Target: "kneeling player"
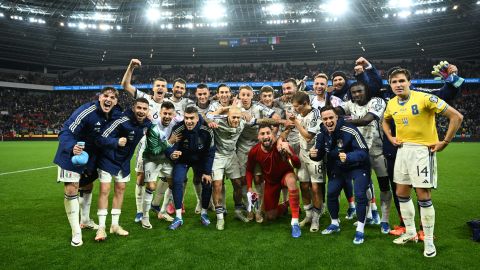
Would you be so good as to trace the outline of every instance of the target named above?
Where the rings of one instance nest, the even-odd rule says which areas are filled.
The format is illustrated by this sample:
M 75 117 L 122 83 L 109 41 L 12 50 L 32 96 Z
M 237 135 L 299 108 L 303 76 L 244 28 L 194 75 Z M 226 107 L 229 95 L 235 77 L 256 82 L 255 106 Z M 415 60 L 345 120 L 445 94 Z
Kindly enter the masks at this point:
M 291 224 L 292 228 L 292 237 L 297 238 L 301 236 L 301 231 L 298 220 L 299 218 L 299 192 L 296 183 L 297 180 L 293 170 L 300 167 L 300 161 L 298 157 L 294 152 L 292 147 L 287 143 L 277 144 L 276 139 L 272 131 L 272 127 L 268 125 L 260 125 L 258 132 L 258 138 L 259 142 L 249 151 L 246 172 L 246 179 L 249 192 L 253 192 L 252 183 L 254 177 L 256 164 L 260 165 L 265 183 L 264 194 L 264 205 L 266 219 L 272 220 L 286 213 L 288 209 L 286 204 L 278 204 L 282 188 L 287 186 L 289 195 L 289 200 L 292 216 Z

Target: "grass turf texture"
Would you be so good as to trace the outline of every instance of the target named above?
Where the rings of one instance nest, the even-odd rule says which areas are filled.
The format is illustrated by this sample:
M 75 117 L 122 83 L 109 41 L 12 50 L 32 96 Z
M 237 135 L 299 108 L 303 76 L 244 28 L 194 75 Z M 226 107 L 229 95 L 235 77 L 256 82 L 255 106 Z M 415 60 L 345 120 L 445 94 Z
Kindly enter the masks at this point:
M 243 268 L 266 269 L 277 268 L 286 269 L 355 267 L 359 268 L 448 269 L 468 269 L 477 266 L 480 245 L 471 240 L 471 233 L 465 222 L 480 216 L 478 211 L 480 187 L 477 182 L 480 177 L 477 158 L 480 151 L 480 143 L 453 143 L 443 152 L 439 154 L 439 189 L 433 192 L 433 200 L 436 211 L 435 235 L 438 255 L 434 259 L 423 258 L 423 242 L 398 246 L 392 243 L 393 236 L 382 235 L 378 226 L 366 226 L 366 242 L 360 246 L 353 245 L 352 241 L 355 230 L 353 222 L 345 220 L 346 204 L 343 195 L 340 216 L 342 220 L 340 233 L 336 235 L 324 235 L 310 232 L 304 227 L 301 239 L 293 239 L 290 234 L 290 217 L 286 216 L 274 222 L 264 224 L 244 223 L 233 219 L 233 204 L 231 195 L 232 185 L 227 181 L 228 200 L 227 205 L 230 214 L 226 218 L 226 229 L 218 232 L 215 228 L 216 217 L 213 212 L 208 213 L 213 223 L 208 227 L 203 227 L 193 211 L 196 203 L 190 175 L 186 199 L 185 224 L 177 231 L 167 231 L 168 223 L 151 218 L 153 230 L 146 230 L 133 222 L 135 211 L 134 191 L 135 177 L 128 183 L 120 223 L 130 234 L 127 238 L 108 234 L 106 242 L 98 243 L 94 241 L 95 231 L 83 231 L 83 247 L 75 248 L 70 246 L 71 233 L 63 206 L 63 185 L 56 183 L 57 168 L 3 175 L 2 173 L 51 165 L 57 146 L 57 142 L 0 142 L 0 153 L 0 269 L 100 269 L 139 269 L 143 268 L 174 269 L 194 268 L 198 269 Z M 91 217 L 98 220 L 96 215 L 98 192 L 97 180 L 91 210 Z M 391 225 L 399 223 L 392 203 Z M 329 217 L 324 215 L 321 219 L 321 230 L 329 224 Z M 110 213 L 107 220 L 107 230 L 111 220 Z M 416 220 L 420 219 L 417 211 Z

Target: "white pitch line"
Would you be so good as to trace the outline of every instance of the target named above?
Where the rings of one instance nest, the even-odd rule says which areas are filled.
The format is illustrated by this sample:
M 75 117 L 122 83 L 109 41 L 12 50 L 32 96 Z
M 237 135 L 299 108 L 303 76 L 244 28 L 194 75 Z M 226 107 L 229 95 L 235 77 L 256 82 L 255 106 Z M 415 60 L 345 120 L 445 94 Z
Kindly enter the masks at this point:
M 23 170 L 14 171 L 10 172 L 0 173 L 0 176 L 12 174 L 26 172 L 39 170 L 52 168 L 54 167 L 58 167 L 55 165 L 53 166 L 49 166 L 36 168 Z

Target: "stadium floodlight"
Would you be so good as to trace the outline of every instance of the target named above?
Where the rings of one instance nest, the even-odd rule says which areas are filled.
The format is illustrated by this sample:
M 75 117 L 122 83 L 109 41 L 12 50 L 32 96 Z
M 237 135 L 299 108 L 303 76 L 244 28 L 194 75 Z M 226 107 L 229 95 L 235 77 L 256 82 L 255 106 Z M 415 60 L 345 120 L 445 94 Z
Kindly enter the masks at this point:
M 279 15 L 284 13 L 285 9 L 285 5 L 282 3 L 273 3 L 267 6 L 262 8 L 265 12 L 271 15 Z
M 146 12 L 147 19 L 151 22 L 155 22 L 159 20 L 161 15 L 160 9 L 158 7 L 152 6 L 148 8 Z
M 393 8 L 407 8 L 413 6 L 414 4 L 413 0 L 389 0 L 388 3 L 388 7 Z
M 319 6 L 321 10 L 328 13 L 336 16 L 345 14 L 348 11 L 349 7 L 349 2 L 346 0 L 329 0 Z
M 122 26 L 118 25 L 116 26 L 116 30 L 121 30 L 122 28 Z
M 99 29 L 103 31 L 106 31 L 111 29 L 111 26 L 107 24 L 99 24 Z
M 78 28 L 81 29 L 86 29 L 87 27 L 87 25 L 85 23 L 81 22 L 78 24 Z
M 115 20 L 112 14 L 106 13 L 96 12 L 93 17 L 94 20 L 99 21 L 115 21 Z
M 207 17 L 211 20 L 216 20 L 218 19 L 226 16 L 226 9 L 224 5 L 222 3 L 225 1 L 215 0 L 210 0 L 212 1 L 207 1 L 203 7 L 202 14 L 203 17 Z
M 402 18 L 406 18 L 410 16 L 411 15 L 411 11 L 407 10 L 403 10 L 405 11 L 402 11 L 398 13 L 398 17 Z
M 58 24 L 62 27 L 64 27 L 65 26 L 64 22 L 61 22 Z
M 0 17 L 4 17 L 4 13 L 0 13 Z

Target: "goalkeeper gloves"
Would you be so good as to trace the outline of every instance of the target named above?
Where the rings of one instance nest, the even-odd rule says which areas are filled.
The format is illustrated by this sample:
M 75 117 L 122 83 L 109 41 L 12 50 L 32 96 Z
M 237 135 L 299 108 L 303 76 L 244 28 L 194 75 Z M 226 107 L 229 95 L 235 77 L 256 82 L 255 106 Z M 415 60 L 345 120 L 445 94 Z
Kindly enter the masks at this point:
M 460 77 L 455 73 L 449 74 L 448 71 L 449 63 L 446 61 L 440 61 L 441 62 L 437 65 L 433 65 L 433 71 L 431 72 L 435 77 L 436 75 L 435 80 L 443 80 L 448 83 L 452 84 L 453 86 L 457 88 L 461 86 L 463 84 L 464 80 L 464 79 Z

